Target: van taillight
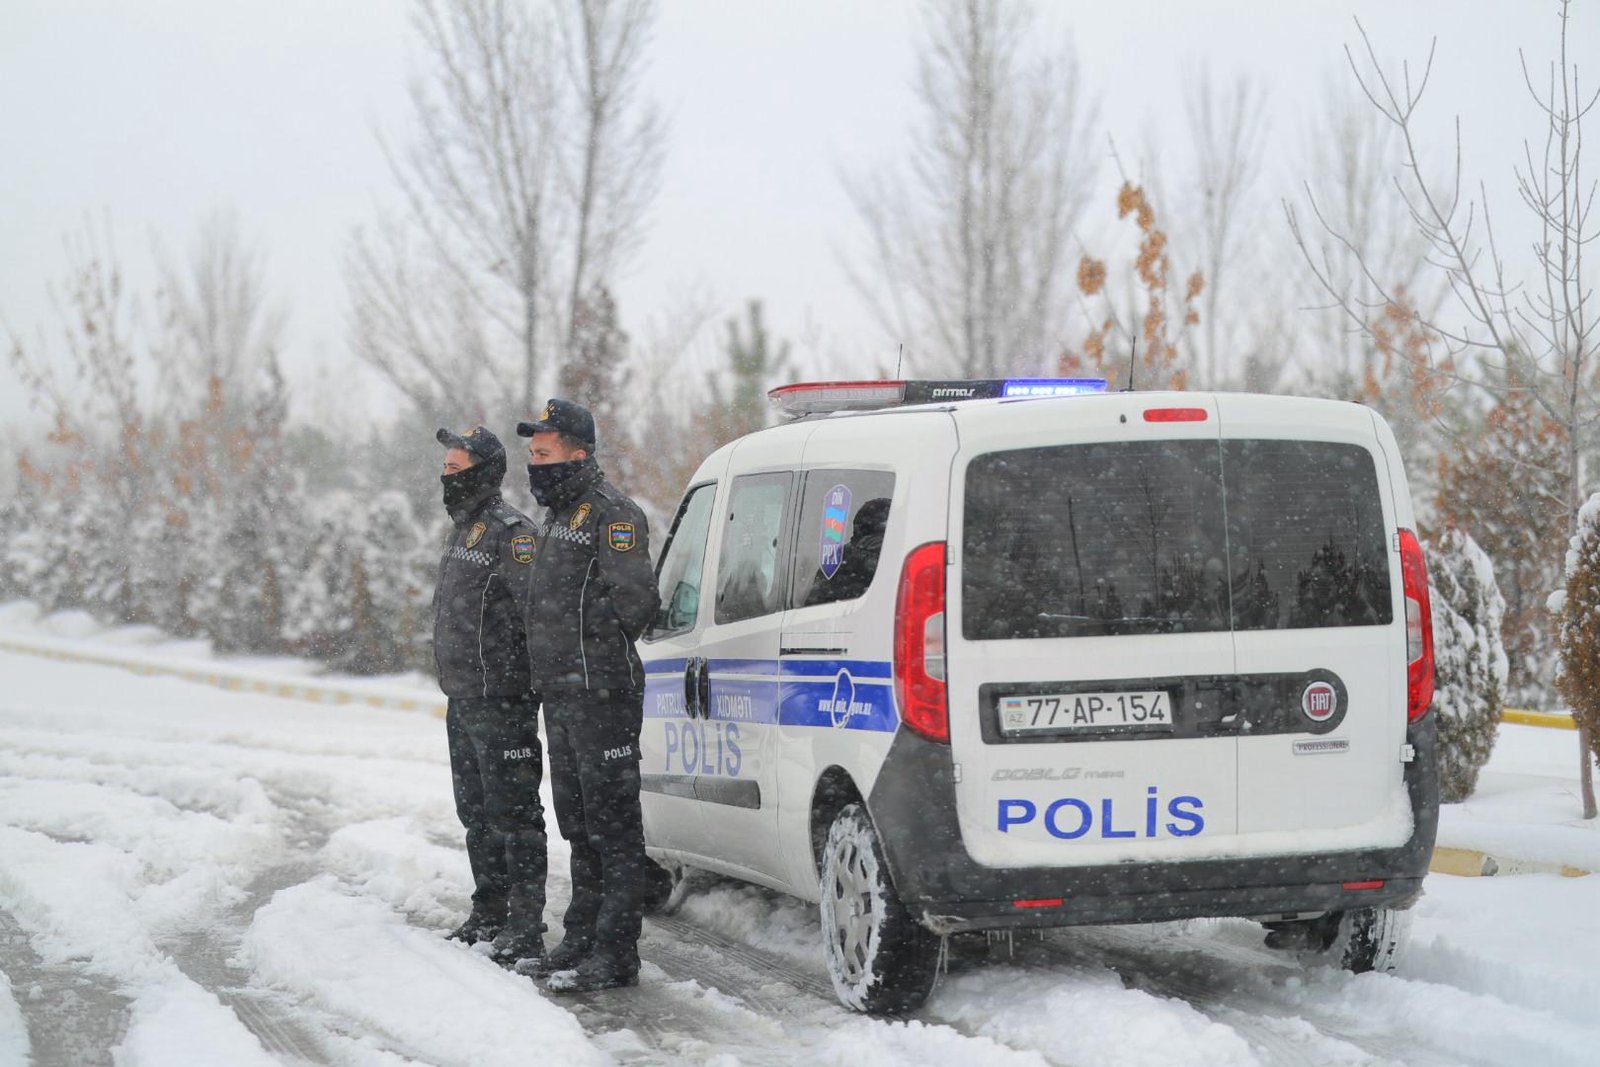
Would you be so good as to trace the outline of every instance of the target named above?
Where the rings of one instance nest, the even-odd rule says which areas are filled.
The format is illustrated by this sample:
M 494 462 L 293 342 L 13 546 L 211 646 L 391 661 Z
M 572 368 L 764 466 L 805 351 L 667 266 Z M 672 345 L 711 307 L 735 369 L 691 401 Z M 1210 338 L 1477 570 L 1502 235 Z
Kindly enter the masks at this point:
M 919 546 L 908 554 L 902 570 L 896 606 L 894 648 L 894 683 L 902 720 L 909 729 L 930 740 L 945 743 L 950 739 L 945 674 L 945 543 L 935 542 Z
M 1425 562 L 1420 544 L 1412 531 L 1401 528 L 1398 533 L 1405 605 L 1408 675 L 1408 721 L 1416 721 L 1425 715 L 1433 701 L 1435 678 L 1433 636 L 1429 588 Z

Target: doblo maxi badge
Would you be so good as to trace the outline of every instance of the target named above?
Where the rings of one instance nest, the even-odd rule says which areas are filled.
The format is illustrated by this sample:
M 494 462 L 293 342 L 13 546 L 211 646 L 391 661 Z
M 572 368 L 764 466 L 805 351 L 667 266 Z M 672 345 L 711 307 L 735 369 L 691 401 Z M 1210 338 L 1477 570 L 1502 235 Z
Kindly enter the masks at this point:
M 634 525 L 630 523 L 613 523 L 608 526 L 608 543 L 611 549 L 617 552 L 626 552 L 631 550 L 636 542 Z
M 534 554 L 535 538 L 531 535 L 517 535 L 512 538 L 510 544 L 513 559 L 517 562 L 523 564 L 529 563 L 533 560 Z

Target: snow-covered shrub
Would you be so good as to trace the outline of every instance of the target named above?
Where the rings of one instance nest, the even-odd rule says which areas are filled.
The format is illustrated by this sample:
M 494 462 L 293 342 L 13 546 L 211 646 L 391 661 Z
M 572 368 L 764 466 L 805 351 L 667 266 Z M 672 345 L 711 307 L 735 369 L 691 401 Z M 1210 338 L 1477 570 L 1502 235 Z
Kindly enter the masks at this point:
M 1557 679 L 1557 688 L 1570 705 L 1574 718 L 1585 731 L 1593 754 L 1600 760 L 1600 493 L 1595 493 L 1580 509 L 1576 533 L 1571 538 L 1565 564 L 1566 588 L 1550 598 L 1550 607 L 1560 621 L 1559 638 L 1561 669 Z
M 1449 528 L 1425 547 L 1429 573 L 1435 652 L 1435 710 L 1438 732 L 1438 757 L 1441 799 L 1446 802 L 1462 801 L 1472 794 L 1480 771 L 1492 752 L 1498 730 L 1509 661 L 1500 634 L 1506 604 L 1495 580 L 1492 560 L 1467 533 Z

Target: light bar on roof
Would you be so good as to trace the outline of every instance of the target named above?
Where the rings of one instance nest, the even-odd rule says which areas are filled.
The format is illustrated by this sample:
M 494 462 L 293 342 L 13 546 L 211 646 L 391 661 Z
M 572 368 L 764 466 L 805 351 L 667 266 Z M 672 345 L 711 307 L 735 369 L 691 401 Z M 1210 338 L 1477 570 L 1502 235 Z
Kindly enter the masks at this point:
M 793 416 L 852 410 L 869 410 L 900 405 L 903 401 L 906 383 L 902 381 L 880 380 L 800 383 L 774 388 L 768 392 L 769 400 L 787 414 Z
M 1096 378 L 1015 378 L 1011 379 L 850 381 L 801 383 L 774 388 L 768 392 L 769 398 L 783 413 L 794 417 L 838 411 L 869 410 L 894 406 L 1003 398 L 1052 397 L 1106 392 L 1107 380 Z

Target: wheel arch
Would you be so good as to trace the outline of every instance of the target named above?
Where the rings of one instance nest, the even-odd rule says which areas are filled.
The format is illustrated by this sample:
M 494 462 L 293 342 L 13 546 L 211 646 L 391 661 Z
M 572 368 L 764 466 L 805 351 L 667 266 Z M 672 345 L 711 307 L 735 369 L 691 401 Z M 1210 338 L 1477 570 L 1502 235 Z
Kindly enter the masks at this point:
M 809 833 L 811 868 L 815 877 L 821 878 L 823 850 L 831 824 L 838 813 L 851 803 L 858 803 L 866 807 L 865 797 L 848 771 L 836 763 L 826 768 L 818 778 L 812 793 L 809 820 Z

